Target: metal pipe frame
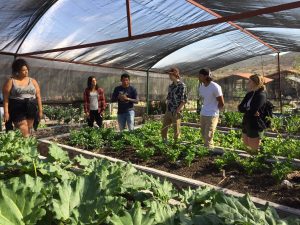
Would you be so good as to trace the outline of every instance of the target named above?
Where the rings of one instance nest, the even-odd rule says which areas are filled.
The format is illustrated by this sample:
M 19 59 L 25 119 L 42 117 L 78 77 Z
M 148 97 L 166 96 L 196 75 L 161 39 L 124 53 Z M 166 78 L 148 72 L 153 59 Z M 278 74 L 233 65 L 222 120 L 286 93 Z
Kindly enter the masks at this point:
M 131 24 L 132 22 L 131 18 L 130 5 L 130 0 L 126 0 L 126 5 L 127 19 L 128 33 L 128 37 L 131 37 L 132 35 L 132 28 Z
M 278 71 L 279 87 L 279 94 L 280 110 L 281 114 L 283 114 L 283 110 L 282 97 L 282 90 L 281 75 L 280 60 L 280 54 L 278 51 L 277 55 Z
M 148 70 L 138 69 L 128 68 L 124 67 L 108 66 L 95 64 L 91 63 L 83 62 L 77 62 L 71 61 L 60 59 L 56 59 L 44 57 L 25 55 L 24 56 L 24 57 L 29 58 L 44 60 L 51 61 L 67 63 L 82 65 L 92 66 L 96 67 L 105 68 L 117 69 L 124 70 L 131 70 L 145 72 Z M 14 54 L 9 54 L 12 55 L 16 55 Z M 17 55 L 20 56 L 22 55 Z
M 236 28 L 242 32 L 245 33 L 255 39 L 269 48 L 273 51 L 275 52 L 279 52 L 279 51 L 255 35 L 248 31 L 242 27 L 231 21 L 228 21 L 227 23 Z M 198 7 L 207 12 L 211 14 L 212 15 L 216 16 L 218 18 L 222 18 L 224 17 L 215 12 L 200 4 L 194 0 L 185 0 L 188 2 L 192 4 L 197 7 Z
M 111 44 L 118 43 L 147 38 L 179 32 L 206 26 L 213 25 L 225 22 L 234 21 L 253 17 L 264 14 L 268 14 L 282 11 L 296 8 L 300 8 L 300 1 L 288 3 L 270 7 L 265 8 L 246 12 L 234 14 L 229 16 L 214 19 L 181 26 L 147 33 L 137 35 L 133 35 L 130 37 L 125 37 L 98 42 L 79 45 L 60 48 L 37 51 L 20 54 L 21 56 L 32 55 L 51 53 L 56 52 L 73 50 L 77 49 L 93 47 Z

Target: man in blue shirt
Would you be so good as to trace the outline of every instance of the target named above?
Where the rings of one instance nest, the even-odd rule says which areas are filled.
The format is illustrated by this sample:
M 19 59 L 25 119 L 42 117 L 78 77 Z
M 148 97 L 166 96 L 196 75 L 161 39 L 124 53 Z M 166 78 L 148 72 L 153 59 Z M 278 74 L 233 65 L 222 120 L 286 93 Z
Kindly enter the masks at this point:
M 126 73 L 121 75 L 121 85 L 116 87 L 112 95 L 111 102 L 118 102 L 118 122 L 120 131 L 124 130 L 126 126 L 126 122 L 127 123 L 128 129 L 130 131 L 134 129 L 134 114 L 135 116 L 134 108 L 134 104 L 138 103 L 138 98 L 136 89 L 132 86 L 130 86 L 130 76 Z

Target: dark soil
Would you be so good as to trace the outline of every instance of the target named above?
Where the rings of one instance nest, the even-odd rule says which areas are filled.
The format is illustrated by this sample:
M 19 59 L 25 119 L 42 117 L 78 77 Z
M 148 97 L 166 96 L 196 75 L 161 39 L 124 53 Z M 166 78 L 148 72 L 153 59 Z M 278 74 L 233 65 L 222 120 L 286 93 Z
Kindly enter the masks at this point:
M 50 127 L 52 126 L 45 128 L 38 128 L 36 132 L 35 130 L 33 133 L 33 136 L 37 138 L 42 138 L 49 137 L 61 134 L 68 133 L 72 130 L 74 129 L 78 129 L 81 125 L 76 124 L 74 125 L 67 125 L 55 126 L 57 125 Z
M 168 159 L 161 155 L 155 155 L 149 161 L 144 161 L 136 155 L 135 150 L 131 148 L 124 149 L 123 151 L 117 152 L 111 149 L 107 148 L 105 149 L 92 151 L 95 153 L 99 153 L 136 164 L 154 168 L 171 173 L 201 181 L 217 186 L 229 189 L 242 193 L 248 193 L 252 196 L 284 205 L 300 209 L 300 193 L 299 182 L 297 187 L 288 189 L 278 184 L 274 178 L 270 175 L 269 171 L 248 175 L 240 168 L 225 168 L 225 179 L 223 176 L 223 172 L 216 167 L 214 163 L 215 155 L 212 155 L 201 158 L 195 159 L 189 168 L 182 161 L 178 161 L 172 164 Z M 66 139 L 64 140 L 59 140 L 60 143 L 68 144 Z

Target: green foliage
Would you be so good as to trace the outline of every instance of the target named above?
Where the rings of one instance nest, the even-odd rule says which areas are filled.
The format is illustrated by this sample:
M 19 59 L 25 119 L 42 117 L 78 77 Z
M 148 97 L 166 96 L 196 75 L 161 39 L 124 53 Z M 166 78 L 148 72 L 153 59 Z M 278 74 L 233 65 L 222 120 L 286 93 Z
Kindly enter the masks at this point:
M 218 156 L 214 161 L 216 165 L 219 169 L 223 169 L 226 166 L 236 165 L 239 161 L 240 160 L 240 156 L 234 151 L 226 151 L 222 156 Z
M 37 223 L 46 213 L 45 205 L 46 203 L 46 198 L 41 192 L 44 185 L 40 178 L 35 179 L 27 175 L 23 176 L 14 178 L 6 181 L 0 181 L 0 225 L 32 225 Z
M 190 110 L 185 110 L 184 109 L 183 114 L 182 120 L 185 122 L 195 123 L 199 123 L 200 121 L 200 115 L 198 113 L 189 111 Z
M 104 141 L 102 137 L 102 129 L 87 127 L 85 127 L 79 131 L 75 130 L 71 131 L 70 136 L 70 144 L 76 146 L 82 147 L 86 149 L 98 149 L 103 147 L 104 145 Z
M 294 168 L 290 160 L 286 160 L 288 161 L 280 162 L 278 161 L 272 165 L 272 175 L 277 181 L 278 182 L 283 181 L 281 180 L 285 179 L 286 175 L 290 173 L 294 170 Z
M 16 134 L 8 134 L 0 137 L 1 142 L 5 148 L 0 150 L 3 155 L 1 169 L 7 173 L 23 167 L 23 163 L 27 164 L 29 158 L 36 163 L 37 177 L 33 178 L 30 171 L 26 170 L 15 176 L 6 176 L 5 179 L 0 179 L 0 225 L 49 225 L 54 224 L 67 225 L 81 225 L 85 224 L 96 225 L 108 224 L 133 225 L 162 224 L 167 225 L 190 224 L 264 224 L 284 224 L 295 225 L 300 223 L 299 219 L 280 220 L 275 211 L 268 207 L 264 209 L 257 209 L 247 195 L 239 199 L 205 187 L 194 190 L 176 190 L 171 183 L 157 179 L 138 171 L 129 164 L 108 162 L 108 161 L 95 159 L 89 160 L 79 156 L 73 160 L 67 159 L 67 155 L 57 146 L 51 146 L 50 158 L 46 160 L 38 160 L 38 155 L 31 152 L 37 152 L 36 144 L 30 152 L 26 143 L 33 140 L 24 139 Z M 56 173 L 51 171 L 59 171 L 68 175 L 59 180 Z M 5 153 L 12 152 L 10 156 L 15 156 L 18 150 L 18 160 L 8 158 Z M 168 201 L 176 199 L 179 205 L 171 205 Z M 9 146 L 8 142 L 19 143 L 15 146 Z M 21 143 L 25 143 L 25 148 L 19 145 Z
M 243 114 L 238 112 L 222 112 L 220 116 L 221 125 L 223 126 L 232 127 L 241 127 L 242 122 Z
M 62 122 L 66 124 L 73 122 L 78 123 L 83 117 L 83 108 L 82 106 L 77 108 L 71 105 L 65 106 L 54 106 L 44 105 L 43 108 L 43 113 L 51 120 L 58 120 L 58 122 Z
M 263 144 L 264 152 L 270 155 L 282 156 L 286 157 L 295 158 L 300 158 L 300 140 L 293 139 L 289 138 L 283 138 L 279 136 L 280 137 L 274 138 L 264 138 L 263 140 Z
M 244 146 L 241 140 L 241 131 L 239 130 L 230 130 L 229 132 L 225 132 L 221 133 L 220 131 L 216 131 L 214 137 L 214 142 L 215 142 L 217 146 L 221 146 L 225 148 L 237 149 L 242 150 L 244 149 Z
M 293 115 L 292 115 L 284 117 L 278 117 L 274 116 L 273 118 L 270 118 L 272 126 L 271 127 L 272 131 L 285 133 L 294 134 L 300 134 L 300 116 L 299 114 L 295 114 Z
M 239 160 L 239 164 L 242 165 L 243 169 L 247 172 L 246 173 L 250 175 L 256 173 L 261 173 L 269 169 L 270 168 L 269 164 L 266 163 L 266 159 L 267 159 L 266 155 L 262 153 L 257 154 L 259 155 L 255 155 L 248 158 L 240 158 Z

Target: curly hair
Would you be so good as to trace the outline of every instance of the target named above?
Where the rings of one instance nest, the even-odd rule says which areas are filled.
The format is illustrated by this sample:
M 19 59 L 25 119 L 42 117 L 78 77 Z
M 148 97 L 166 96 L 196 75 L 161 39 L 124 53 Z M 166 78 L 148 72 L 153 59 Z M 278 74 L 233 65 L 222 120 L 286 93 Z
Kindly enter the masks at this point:
M 12 74 L 16 75 L 17 74 L 20 72 L 23 66 L 26 66 L 29 71 L 29 67 L 28 64 L 24 59 L 20 58 L 15 60 L 14 61 L 12 64 Z

